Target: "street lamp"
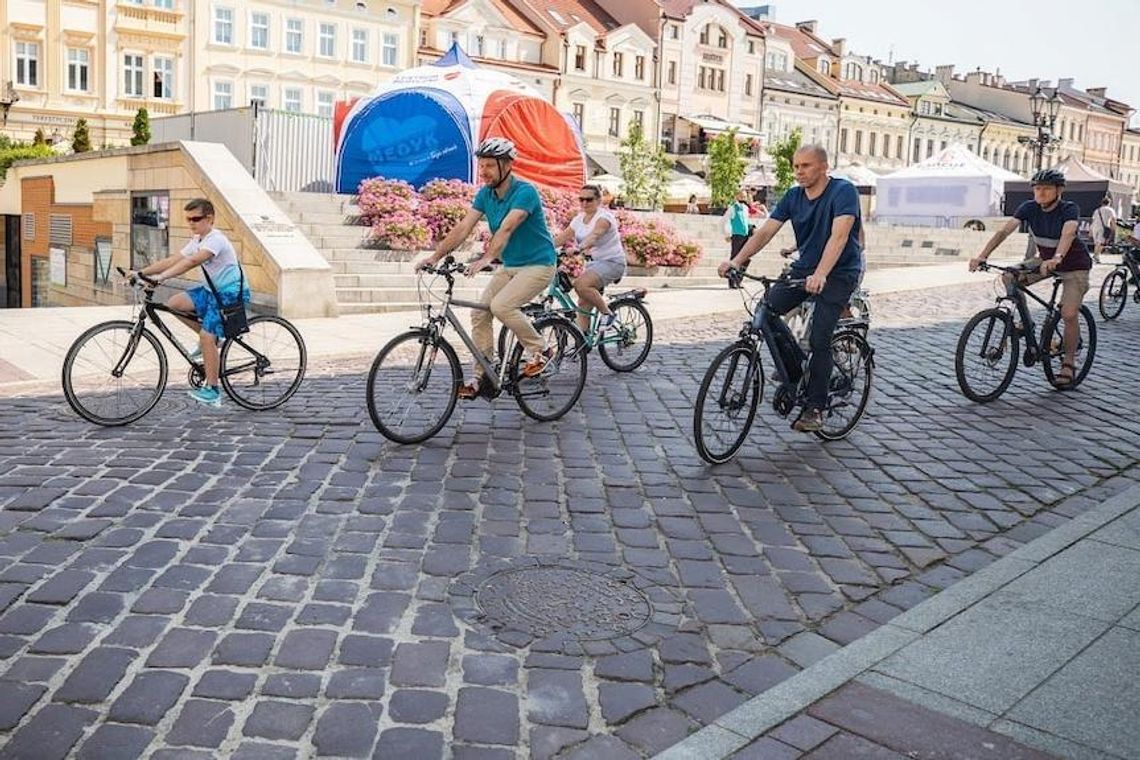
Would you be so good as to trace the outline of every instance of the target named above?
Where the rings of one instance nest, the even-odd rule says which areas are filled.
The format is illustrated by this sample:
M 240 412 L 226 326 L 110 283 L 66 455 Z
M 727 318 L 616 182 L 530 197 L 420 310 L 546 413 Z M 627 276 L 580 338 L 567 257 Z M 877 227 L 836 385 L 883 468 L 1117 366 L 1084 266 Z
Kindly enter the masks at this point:
M 1058 89 L 1054 88 L 1051 95 L 1047 97 L 1039 85 L 1029 98 L 1033 125 L 1037 131 L 1036 137 L 1022 136 L 1018 138 L 1019 143 L 1028 145 L 1035 150 L 1035 169 L 1040 170 L 1043 164 L 1043 156 L 1046 151 L 1052 151 L 1061 142 L 1061 138 L 1053 133 L 1056 121 L 1062 101 Z

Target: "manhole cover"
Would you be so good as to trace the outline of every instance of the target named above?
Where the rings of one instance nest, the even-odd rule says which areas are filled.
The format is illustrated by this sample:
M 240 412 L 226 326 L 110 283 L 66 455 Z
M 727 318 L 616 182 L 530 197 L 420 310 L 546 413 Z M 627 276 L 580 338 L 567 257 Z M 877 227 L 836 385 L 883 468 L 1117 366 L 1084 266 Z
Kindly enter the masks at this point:
M 520 558 L 458 578 L 451 590 L 453 608 L 461 618 L 488 627 L 501 642 L 517 647 L 530 646 L 537 650 L 575 654 L 604 655 L 646 647 L 678 627 L 682 606 L 675 595 L 628 570 L 566 559 L 531 558 Z

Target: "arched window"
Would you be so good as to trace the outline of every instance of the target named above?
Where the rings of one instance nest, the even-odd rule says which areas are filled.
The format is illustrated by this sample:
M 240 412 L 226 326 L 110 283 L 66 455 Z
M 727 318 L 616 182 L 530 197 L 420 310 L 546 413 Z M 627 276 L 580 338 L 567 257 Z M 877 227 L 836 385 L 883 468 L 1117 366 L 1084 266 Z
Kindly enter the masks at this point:
M 879 72 L 873 68 L 870 75 L 871 84 L 879 84 Z
M 706 45 L 709 44 L 711 24 L 707 24 L 702 28 L 699 39 L 700 44 Z
M 984 160 L 988 162 L 990 161 L 991 153 L 990 146 L 987 144 L 983 145 L 983 149 L 982 156 Z
M 728 47 L 728 35 L 726 30 L 722 27 L 718 27 L 718 42 L 717 46 L 723 49 Z
M 831 72 L 831 64 L 829 60 L 822 57 L 819 61 L 819 69 L 820 73 L 826 75 L 830 76 Z

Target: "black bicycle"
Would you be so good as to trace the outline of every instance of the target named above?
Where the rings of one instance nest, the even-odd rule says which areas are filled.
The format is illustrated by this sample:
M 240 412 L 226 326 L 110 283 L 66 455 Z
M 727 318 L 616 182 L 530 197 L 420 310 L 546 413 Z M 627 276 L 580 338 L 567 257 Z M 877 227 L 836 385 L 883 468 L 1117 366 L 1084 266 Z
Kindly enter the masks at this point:
M 62 385 L 67 402 L 78 415 L 98 425 L 113 426 L 128 424 L 147 414 L 159 401 L 167 384 L 168 360 L 162 344 L 146 324 L 148 318 L 189 364 L 188 383 L 196 389 L 205 383 L 205 365 L 175 338 L 160 316 L 161 312 L 195 320 L 197 315 L 179 312 L 153 300 L 157 282 L 137 272 L 130 280 L 139 310 L 135 320 L 114 320 L 95 325 L 80 335 L 67 352 L 62 368 Z M 302 337 L 293 325 L 282 317 L 265 315 L 248 319 L 249 332 L 224 341 L 220 349 L 220 381 L 228 396 L 244 408 L 257 411 L 275 408 L 293 396 L 305 374 L 307 355 Z
M 996 270 L 1006 274 L 1005 294 L 997 298 L 997 306 L 973 315 L 962 331 L 955 354 L 955 370 L 958 384 L 964 395 L 972 401 L 986 403 L 999 398 L 1012 382 L 1019 359 L 1029 368 L 1040 361 L 1047 381 L 1057 389 L 1073 389 L 1081 383 L 1092 367 L 1096 346 L 1096 328 L 1091 310 L 1082 304 L 1079 314 L 1080 331 L 1075 352 L 1070 383 L 1058 382 L 1058 371 L 1065 362 L 1064 327 L 1057 299 L 1062 283 L 1059 275 L 1054 273 L 1051 298 L 1046 302 L 1022 283 L 1020 276 L 1037 269 L 1022 265 L 1002 266 L 981 262 L 982 271 Z M 1026 295 L 1045 308 L 1045 318 L 1039 339 L 1030 313 Z M 1019 340 L 1025 338 L 1024 354 L 1019 349 Z
M 767 299 L 771 286 L 780 282 L 792 287 L 803 287 L 807 280 L 756 276 L 734 269 L 729 272 L 730 286 L 738 286 L 744 278 L 763 284 L 763 294 L 744 301 L 751 318 L 745 323 L 736 341 L 724 349 L 714 358 L 702 381 L 694 409 L 693 431 L 697 451 L 705 461 L 716 465 L 729 460 L 743 444 L 751 428 L 764 390 L 765 374 L 762 364 L 761 345 L 766 346 L 771 356 L 778 385 L 771 400 L 774 410 L 783 417 L 805 405 L 809 376 L 810 356 L 803 351 L 783 320 L 770 310 Z M 856 318 L 839 321 L 830 344 L 834 362 L 826 406 L 823 410 L 824 426 L 814 434 L 827 441 L 842 439 L 851 432 L 863 416 L 869 401 L 874 370 L 874 351 L 863 336 L 866 326 L 862 320 Z
M 1133 300 L 1140 304 L 1140 248 L 1125 242 L 1118 242 L 1106 248 L 1103 254 L 1119 253 L 1122 258 L 1121 263 L 1106 277 L 1101 286 L 1099 298 L 1099 310 L 1104 320 L 1113 320 L 1121 314 L 1127 301 L 1129 283 L 1134 287 Z

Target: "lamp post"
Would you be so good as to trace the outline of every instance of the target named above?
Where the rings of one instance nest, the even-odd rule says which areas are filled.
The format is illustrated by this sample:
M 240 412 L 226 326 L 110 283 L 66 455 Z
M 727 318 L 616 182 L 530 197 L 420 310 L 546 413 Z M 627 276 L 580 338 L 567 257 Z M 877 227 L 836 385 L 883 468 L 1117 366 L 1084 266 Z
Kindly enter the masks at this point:
M 1062 101 L 1057 89 L 1054 89 L 1051 95 L 1047 97 L 1039 85 L 1029 98 L 1033 125 L 1037 131 L 1036 137 L 1023 136 L 1018 138 L 1019 143 L 1028 145 L 1035 150 L 1035 170 L 1041 170 L 1043 163 L 1043 159 L 1045 151 L 1053 151 L 1062 139 L 1053 132 Z

